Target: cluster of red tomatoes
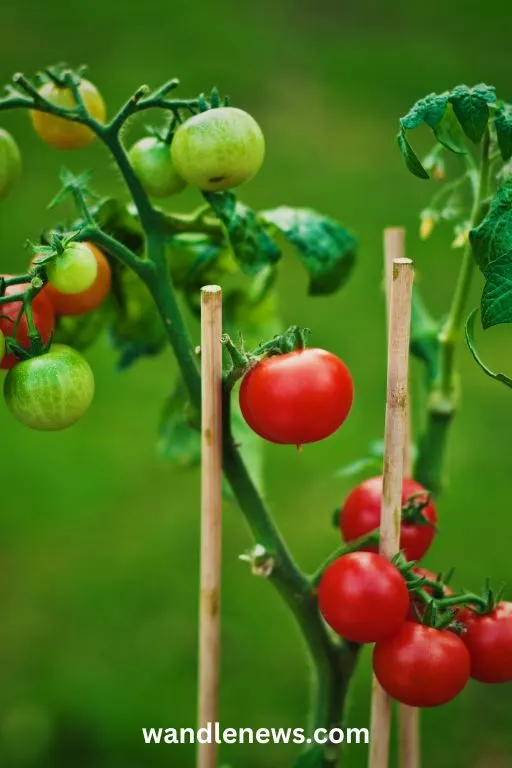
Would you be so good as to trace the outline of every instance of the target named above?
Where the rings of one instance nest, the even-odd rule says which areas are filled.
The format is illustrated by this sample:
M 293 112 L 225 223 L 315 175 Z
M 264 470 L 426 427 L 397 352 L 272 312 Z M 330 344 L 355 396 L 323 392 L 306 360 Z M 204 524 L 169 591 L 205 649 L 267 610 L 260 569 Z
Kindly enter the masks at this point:
M 397 701 L 414 707 L 431 707 L 447 703 L 461 692 L 470 678 L 487 683 L 512 682 L 512 603 L 502 602 L 491 606 L 486 614 L 469 607 L 449 608 L 454 622 L 442 628 L 429 625 L 424 602 L 408 590 L 407 581 L 396 566 L 377 552 L 375 547 L 369 547 L 364 551 L 357 551 L 342 556 L 329 565 L 323 574 L 319 587 L 319 606 L 324 619 L 336 633 L 347 640 L 359 643 L 374 643 L 373 666 L 377 678 L 384 689 Z M 340 528 L 346 542 L 352 541 L 378 528 L 381 502 L 382 478 L 376 477 L 362 483 L 349 494 L 340 514 Z M 424 522 L 408 522 L 406 516 L 401 525 L 401 543 L 405 556 L 410 560 L 417 560 L 424 556 L 435 534 L 436 511 L 425 490 L 408 478 L 403 485 L 403 501 L 406 509 L 410 501 L 417 502 Z M 442 598 L 454 595 L 448 587 L 438 582 L 434 574 L 415 566 L 415 575 L 436 583 L 436 587 L 427 586 L 424 591 L 434 597 Z
M 4 394 L 8 407 L 17 419 L 31 428 L 43 430 L 58 430 L 73 424 L 85 413 L 91 403 L 94 392 L 94 378 L 89 364 L 79 352 L 65 345 L 51 343 L 57 316 L 82 314 L 92 311 L 101 305 L 109 293 L 111 285 L 111 269 L 105 255 L 91 243 L 71 243 L 45 267 L 50 282 L 33 299 L 31 305 L 32 323 L 47 351 L 43 354 L 24 360 L 12 352 L 5 353 L 5 338 L 13 338 L 19 348 L 29 350 L 31 345 L 29 322 L 20 296 L 29 288 L 28 284 L 7 284 L 4 295 L 16 297 L 0 306 L 0 349 L 2 353 L 0 367 L 8 370 L 4 383 Z M 8 281 L 10 276 L 2 275 Z
M 446 608 L 453 622 L 428 625 L 428 611 L 397 566 L 378 553 L 378 546 L 370 545 L 340 557 L 327 567 L 321 578 L 318 592 L 319 608 L 326 622 L 340 636 L 354 643 L 374 643 L 373 667 L 380 684 L 397 701 L 416 707 L 431 707 L 449 702 L 461 692 L 471 677 L 486 684 L 512 681 L 512 603 L 500 602 L 484 613 L 465 606 L 462 596 L 460 609 Z M 349 413 L 353 397 L 353 386 L 349 371 L 338 357 L 321 349 L 301 349 L 257 362 L 244 377 L 240 391 L 241 410 L 247 422 L 258 435 L 272 442 L 299 445 L 324 439 L 339 428 Z M 405 479 L 403 485 L 402 501 L 401 548 L 407 561 L 418 561 L 426 554 L 436 533 L 437 513 L 427 491 L 412 479 Z M 383 479 L 379 476 L 364 481 L 349 494 L 340 512 L 339 527 L 344 540 L 349 544 L 379 530 Z M 431 583 L 422 590 L 436 599 L 454 594 L 430 572 L 415 566 L 415 585 L 421 576 Z

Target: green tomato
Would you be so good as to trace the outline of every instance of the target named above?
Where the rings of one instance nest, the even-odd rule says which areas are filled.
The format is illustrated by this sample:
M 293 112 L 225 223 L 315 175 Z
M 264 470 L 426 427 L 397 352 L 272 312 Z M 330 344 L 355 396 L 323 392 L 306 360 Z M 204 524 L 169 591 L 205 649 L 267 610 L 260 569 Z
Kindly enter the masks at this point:
M 64 294 L 79 294 L 89 289 L 95 282 L 98 272 L 97 260 L 92 250 L 87 245 L 80 243 L 72 243 L 64 249 L 63 253 L 59 255 L 47 265 L 47 272 L 49 281 L 54 288 Z
M 94 391 L 94 377 L 89 364 L 79 352 L 64 345 L 54 344 L 49 352 L 34 358 L 19 363 L 7 373 L 4 384 L 4 396 L 9 409 L 16 419 L 29 428 L 46 431 L 55 431 L 68 427 L 81 418 L 92 402 Z
M 4 130 L 0 128 L 0 200 L 4 198 L 19 179 L 21 172 L 21 156 L 17 144 L 10 134 Z
M 190 184 L 196 186 L 205 191 L 219 191 L 235 187 L 249 180 L 258 172 L 264 159 L 265 145 L 263 134 L 257 122 L 246 112 L 231 106 L 212 109 L 194 116 L 178 127 L 173 140 L 171 149 L 175 166 L 179 174 Z
M 178 175 L 173 162 L 170 146 L 156 137 L 146 137 L 137 142 L 129 151 L 129 158 L 134 170 L 146 192 L 151 196 L 159 198 L 179 193 L 186 187 L 186 182 Z
M 5 355 L 6 349 L 6 342 L 4 333 L 0 330 L 0 364 L 3 359 Z

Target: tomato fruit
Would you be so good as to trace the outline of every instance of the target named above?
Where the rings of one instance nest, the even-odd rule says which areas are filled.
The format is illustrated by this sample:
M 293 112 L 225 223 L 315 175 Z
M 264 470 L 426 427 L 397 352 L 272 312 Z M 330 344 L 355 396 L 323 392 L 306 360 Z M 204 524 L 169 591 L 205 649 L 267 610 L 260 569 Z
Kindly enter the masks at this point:
M 83 148 L 91 144 L 95 138 L 94 132 L 88 127 L 64 118 L 59 117 L 33 109 L 30 113 L 33 126 L 36 132 L 44 142 L 53 147 L 60 149 L 78 149 Z M 82 79 L 79 85 L 79 92 L 90 115 L 98 121 L 104 122 L 106 117 L 106 110 L 104 102 L 97 88 L 86 79 Z M 59 86 L 52 81 L 48 81 L 38 91 L 46 100 L 59 107 L 71 109 L 76 106 L 76 101 L 70 89 Z
M 47 264 L 46 270 L 50 284 L 61 293 L 68 295 L 73 295 L 81 293 L 87 290 L 92 286 L 96 279 L 98 271 L 97 262 L 94 254 L 88 246 L 77 242 L 69 245 L 53 260 Z
M 94 377 L 89 364 L 79 352 L 64 345 L 54 344 L 47 353 L 19 363 L 7 374 L 4 384 L 4 395 L 9 409 L 18 421 L 33 429 L 48 431 L 56 431 L 71 425 L 81 418 L 92 402 L 94 391 Z
M 156 137 L 146 137 L 137 142 L 129 151 L 129 158 L 135 172 L 147 194 L 157 198 L 169 196 L 181 192 L 186 186 L 186 182 L 179 176 L 174 165 L 170 145 Z
M 44 344 L 48 344 L 54 331 L 55 319 L 52 305 L 42 291 L 35 296 L 32 305 L 33 320 Z M 17 300 L 0 305 L 0 329 L 6 338 L 11 335 L 21 307 L 21 300 Z M 28 333 L 28 328 L 25 315 L 23 315 L 18 327 L 16 338 L 18 345 L 26 349 L 30 349 L 30 341 Z M 10 353 L 5 355 L 0 364 L 0 368 L 7 369 L 11 368 L 19 361 L 15 355 Z M 8 286 L 5 291 L 6 296 L 18 294 L 27 288 L 27 284 Z M 3 275 L 8 279 L 9 275 Z
M 253 367 L 244 377 L 240 390 L 240 407 L 247 424 L 260 436 L 274 443 L 300 445 L 321 440 L 333 434 L 343 423 L 347 417 L 353 401 L 353 383 L 347 367 L 337 356 L 324 350 L 311 348 L 299 350 L 265 359 Z
M 485 683 L 502 683 L 512 681 L 512 602 L 500 602 L 494 610 L 490 613 L 482 615 L 468 609 L 460 613 L 457 619 L 465 623 L 468 631 L 462 636 L 471 657 L 471 677 Z
M 394 636 L 375 646 L 373 657 L 373 666 L 377 679 L 386 692 L 398 702 L 415 707 L 432 707 L 444 704 L 455 698 L 463 689 L 468 681 L 470 672 L 470 659 L 468 651 L 462 639 L 451 631 L 438 629 L 414 622 L 405 622 Z
M 420 599 L 416 598 L 411 593 L 411 599 L 409 611 L 407 617 L 408 621 L 418 621 L 418 613 L 423 616 L 425 609 L 425 605 Z M 437 575 L 426 569 L 418 567 L 414 567 L 413 570 L 416 575 L 422 576 L 431 581 L 437 581 Z M 444 586 L 443 591 L 443 596 L 446 597 L 453 595 L 453 590 L 448 586 Z M 429 595 L 433 595 L 433 588 L 429 586 L 422 587 Z
M 222 107 L 205 111 L 190 118 L 180 125 L 176 131 L 172 144 L 172 157 L 178 174 L 188 183 L 206 191 L 218 191 L 238 186 L 251 179 L 259 170 L 264 159 L 265 145 L 263 134 L 258 124 L 251 115 L 242 110 L 231 107 Z
M 17 144 L 11 135 L 6 131 L 0 128 L 0 201 L 7 195 L 18 180 L 21 174 L 21 156 Z
M 325 571 L 320 582 L 318 596 L 320 610 L 325 620 L 336 633 L 350 641 L 361 643 L 378 642 L 396 633 L 404 622 L 409 606 L 409 593 L 405 582 L 397 568 L 384 557 L 378 554 L 363 552 L 355 552 L 343 556 L 333 562 Z
M 339 520 L 340 530 L 344 541 L 351 542 L 379 527 L 381 510 L 383 476 L 376 476 L 366 480 L 354 488 L 346 499 L 341 511 Z M 422 509 L 421 514 L 431 525 L 401 520 L 400 546 L 404 553 L 407 560 L 420 560 L 427 552 L 435 536 L 435 525 L 437 521 L 437 515 L 434 503 L 431 501 Z M 426 499 L 428 494 L 423 486 L 411 479 L 406 478 L 403 482 L 402 497 L 402 505 L 406 504 L 410 497 L 419 494 L 424 494 Z M 366 551 L 378 551 L 377 547 L 367 546 Z M 423 500 L 419 495 L 418 500 Z
M 91 312 L 101 306 L 110 292 L 112 280 L 112 276 L 110 264 L 101 250 L 91 243 L 82 244 L 92 252 L 96 261 L 97 273 L 93 283 L 87 290 L 73 294 L 64 294 L 51 284 L 46 285 L 43 292 L 51 302 L 56 315 L 80 315 Z

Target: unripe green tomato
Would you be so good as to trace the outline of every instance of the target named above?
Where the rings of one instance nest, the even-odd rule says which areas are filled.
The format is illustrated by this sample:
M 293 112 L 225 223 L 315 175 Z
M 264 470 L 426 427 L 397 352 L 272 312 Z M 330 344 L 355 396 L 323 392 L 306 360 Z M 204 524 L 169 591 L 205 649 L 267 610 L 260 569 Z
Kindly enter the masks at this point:
M 0 364 L 3 359 L 5 355 L 6 347 L 6 342 L 4 334 L 0 329 Z
M 79 352 L 65 345 L 53 344 L 49 352 L 19 363 L 8 372 L 4 382 L 4 395 L 8 408 L 16 419 L 29 428 L 46 431 L 55 431 L 68 427 L 81 418 L 91 404 L 94 393 L 94 376 L 88 363 Z
M 146 137 L 137 142 L 129 151 L 129 158 L 134 170 L 146 192 L 152 197 L 166 197 L 181 192 L 187 185 L 178 173 L 174 165 L 170 146 L 156 137 Z
M 252 116 L 240 109 L 229 107 L 213 108 L 194 116 L 178 127 L 171 146 L 174 163 L 179 174 L 190 184 L 196 186 L 205 191 L 219 191 L 238 186 L 249 180 L 258 172 L 264 159 L 265 145 L 263 134 L 259 126 Z
M 80 243 L 72 243 L 65 248 L 63 252 L 47 265 L 47 273 L 50 284 L 60 292 L 66 294 L 79 294 L 89 289 L 95 281 L 98 273 L 98 266 L 94 253 L 87 245 Z
M 0 127 L 0 200 L 6 196 L 20 177 L 21 171 L 21 156 L 17 144 L 11 135 Z

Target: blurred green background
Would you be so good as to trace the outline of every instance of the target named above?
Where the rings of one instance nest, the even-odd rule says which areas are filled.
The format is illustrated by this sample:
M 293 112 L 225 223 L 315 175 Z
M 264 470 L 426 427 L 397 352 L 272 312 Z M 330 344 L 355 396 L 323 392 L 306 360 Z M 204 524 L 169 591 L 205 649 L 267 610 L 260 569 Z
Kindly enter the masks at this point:
M 288 257 L 279 279 L 283 325 L 297 322 L 314 330 L 313 342 L 341 354 L 353 371 L 358 396 L 349 423 L 334 438 L 298 453 L 291 448 L 266 446 L 267 498 L 301 565 L 312 570 L 339 542 L 330 522 L 331 512 L 349 490 L 351 481 L 334 478 L 338 468 L 361 455 L 369 442 L 382 435 L 385 375 L 384 308 L 381 293 L 381 235 L 384 225 L 407 225 L 409 255 L 415 257 L 424 294 L 437 313 L 445 311 L 461 252 L 449 250 L 449 230 L 420 245 L 417 236 L 417 213 L 428 201 L 432 188 L 407 174 L 394 143 L 397 120 L 417 97 L 461 83 L 490 82 L 504 98 L 511 99 L 510 4 L 498 1 L 492 7 L 464 0 L 449 3 L 293 1 L 163 3 L 45 2 L 3 4 L 0 81 L 56 61 L 85 62 L 112 110 L 143 81 L 153 86 L 176 74 L 182 79 L 182 94 L 192 96 L 214 84 L 257 117 L 267 137 L 268 153 L 263 171 L 241 194 L 253 206 L 310 205 L 349 224 L 360 236 L 360 262 L 350 286 L 331 299 L 307 299 L 305 273 Z M 95 405 L 81 423 L 63 434 L 32 434 L 13 421 L 3 405 L 0 412 L 3 449 L 0 521 L 0 766 L 7 768 L 131 768 L 194 765 L 192 747 L 144 746 L 141 726 L 191 726 L 195 720 L 199 474 L 179 474 L 155 457 L 154 444 L 160 408 L 174 375 L 171 354 L 140 362 L 122 376 L 114 372 L 114 355 L 104 339 L 88 354 L 98 380 Z M 478 588 L 486 574 L 498 581 L 510 578 L 510 517 L 511 393 L 482 376 L 463 347 L 458 354 L 464 381 L 463 404 L 450 441 L 449 488 L 439 503 L 440 534 L 425 564 L 434 570 L 456 565 L 459 584 Z M 236 559 L 252 541 L 237 509 L 226 504 L 223 611 L 224 653 L 221 713 L 224 726 L 300 726 L 304 723 L 308 678 L 300 638 L 275 592 Z M 23 243 L 53 221 L 45 207 L 58 188 L 57 173 L 63 163 L 75 170 L 93 167 L 97 190 L 124 195 L 121 183 L 99 146 L 68 156 L 46 147 L 32 134 L 25 114 L 1 115 L 1 124 L 15 134 L 24 152 L 24 179 L 0 208 L 1 271 L 21 270 L 27 258 Z M 512 763 L 511 687 L 485 687 L 473 683 L 453 705 L 423 714 L 424 764 L 444 768 L 506 766 Z M 221 755 L 234 768 L 279 768 L 292 764 L 294 749 L 280 746 L 230 746 Z M 348 720 L 351 726 L 367 726 L 369 711 L 369 657 L 365 654 L 357 675 Z M 490 361 L 507 367 L 510 331 L 491 330 L 483 346 Z M 366 747 L 349 747 L 343 764 L 352 768 L 366 765 Z M 198 201 L 190 191 L 180 204 L 189 208 Z

